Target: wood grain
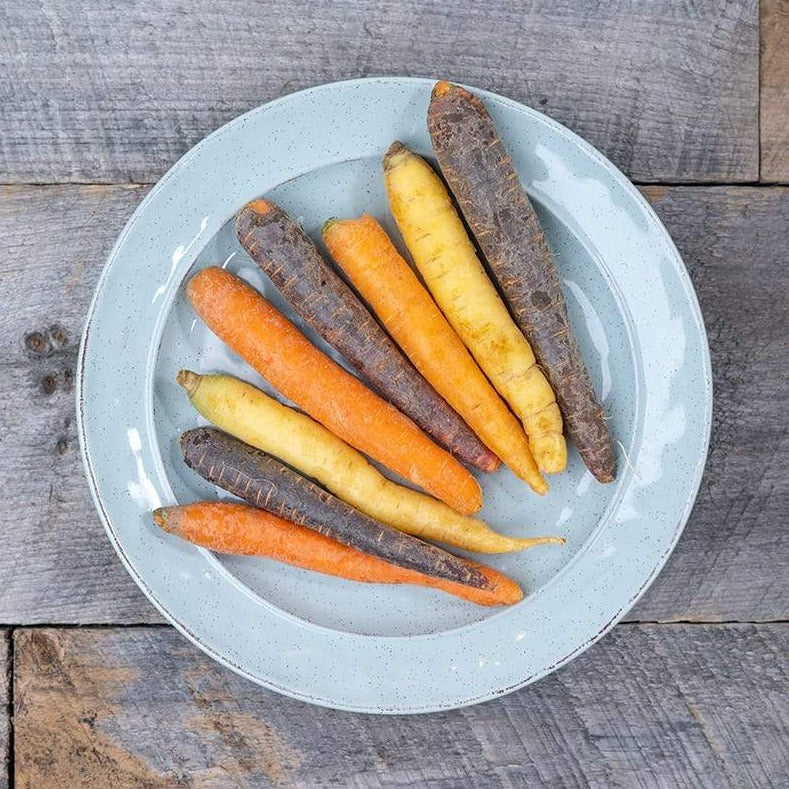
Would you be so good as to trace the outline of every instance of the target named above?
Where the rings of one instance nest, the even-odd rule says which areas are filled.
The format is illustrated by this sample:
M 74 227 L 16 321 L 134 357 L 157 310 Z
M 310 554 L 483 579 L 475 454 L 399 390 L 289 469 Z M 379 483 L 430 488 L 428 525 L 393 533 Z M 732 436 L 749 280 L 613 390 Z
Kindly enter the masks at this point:
M 761 65 L 760 98 L 761 179 L 770 182 L 789 182 L 789 0 L 762 0 L 760 5 Z
M 789 618 L 789 541 L 779 538 L 789 510 L 789 445 L 785 415 L 789 410 L 785 372 L 789 367 L 789 319 L 785 295 L 789 289 L 789 253 L 784 242 L 789 216 L 789 190 L 781 188 L 654 188 L 645 190 L 674 237 L 691 270 L 706 319 L 713 355 L 716 395 L 713 438 L 708 466 L 698 502 L 679 546 L 653 587 L 628 618 L 649 621 L 766 621 Z M 0 272 L 6 308 L 0 312 L 0 345 L 3 370 L 0 386 L 0 459 L 10 500 L 25 503 L 22 508 L 0 510 L 4 549 L 0 554 L 0 623 L 146 622 L 158 619 L 115 557 L 93 511 L 82 474 L 75 434 L 72 383 L 77 343 L 88 301 L 106 254 L 123 223 L 146 190 L 123 187 L 60 187 L 10 187 L 0 190 L 0 236 L 6 241 Z
M 202 136 L 244 111 L 283 94 L 326 81 L 372 75 L 443 76 L 497 91 L 537 107 L 580 133 L 638 181 L 751 181 L 758 177 L 758 0 L 698 0 L 692 4 L 658 0 L 646 4 L 612 0 L 591 3 L 446 0 L 441 3 L 319 0 L 315 2 L 232 0 L 185 0 L 125 4 L 122 14 L 115 5 L 84 0 L 43 0 L 33 3 L 0 0 L 3 29 L 0 47 L 0 182 L 153 182 Z
M 4 247 L 0 276 L 4 304 L 0 314 L 0 403 L 0 465 L 8 499 L 18 506 L 0 508 L 0 528 L 5 548 L 0 554 L 0 623 L 158 621 L 158 617 L 120 564 L 94 512 L 82 470 L 76 433 L 73 383 L 79 339 L 93 289 L 111 243 L 146 190 L 138 188 L 71 187 L 39 188 L 0 187 L 0 234 Z
M 789 253 L 782 228 L 789 226 L 789 189 L 700 188 L 666 189 L 656 187 L 644 190 L 673 237 L 688 266 L 699 297 L 710 341 L 714 382 L 713 429 L 707 468 L 695 508 L 678 548 L 645 599 L 630 613 L 630 618 L 649 620 L 765 620 L 789 618 L 789 543 L 777 534 L 789 514 L 789 484 L 785 470 L 789 461 L 789 391 L 785 371 L 789 362 Z
M 15 778 L 17 787 L 195 786 L 384 787 L 468 787 L 563 786 L 691 787 L 784 786 L 789 782 L 789 695 L 785 686 L 789 668 L 789 625 L 624 625 L 561 671 L 524 690 L 483 705 L 437 715 L 389 717 L 365 716 L 311 707 L 261 689 L 219 667 L 169 628 L 62 630 L 18 630 L 15 634 Z

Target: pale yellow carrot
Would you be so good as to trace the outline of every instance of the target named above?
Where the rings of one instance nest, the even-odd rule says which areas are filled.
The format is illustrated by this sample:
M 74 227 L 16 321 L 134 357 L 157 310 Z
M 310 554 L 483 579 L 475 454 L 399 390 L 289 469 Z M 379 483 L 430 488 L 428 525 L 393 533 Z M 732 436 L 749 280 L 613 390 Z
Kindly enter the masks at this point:
M 412 535 L 479 552 L 496 553 L 520 550 L 547 543 L 563 544 L 564 540 L 558 537 L 517 538 L 498 534 L 481 520 L 463 516 L 436 499 L 388 480 L 359 453 L 310 417 L 284 405 L 247 383 L 226 375 L 202 375 L 183 369 L 177 379 L 186 390 L 194 407 L 216 426 L 252 446 L 278 458 L 307 477 L 314 479 L 339 498 L 372 518 Z
M 538 365 L 530 345 L 513 320 L 489 278 L 443 183 L 426 161 L 400 144 L 395 142 L 384 159 L 385 181 L 391 209 L 406 244 L 427 286 L 441 309 L 482 369 L 522 422 L 536 463 L 543 471 L 554 473 L 565 469 L 567 456 L 561 416 L 552 388 Z

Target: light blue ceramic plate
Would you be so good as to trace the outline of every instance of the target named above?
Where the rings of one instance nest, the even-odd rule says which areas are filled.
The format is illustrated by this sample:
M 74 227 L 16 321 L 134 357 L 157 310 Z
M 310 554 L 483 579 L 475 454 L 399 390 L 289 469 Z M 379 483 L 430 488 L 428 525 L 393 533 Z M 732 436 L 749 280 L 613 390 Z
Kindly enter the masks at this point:
M 219 495 L 180 463 L 176 444 L 178 433 L 199 423 L 174 379 L 179 367 L 230 372 L 262 386 L 264 382 L 199 324 L 183 296 L 186 278 L 203 266 L 221 263 L 250 281 L 288 313 L 287 307 L 234 240 L 230 222 L 238 208 L 257 195 L 269 194 L 316 237 L 325 218 L 373 213 L 392 230 L 382 187 L 380 158 L 394 138 L 428 155 L 426 112 L 432 82 L 419 79 L 381 78 L 326 85 L 282 98 L 238 118 L 204 140 L 179 161 L 142 202 L 113 248 L 91 305 L 80 357 L 77 395 L 80 435 L 88 480 L 107 533 L 127 569 L 154 604 L 185 635 L 214 658 L 255 682 L 302 700 L 348 710 L 391 713 L 435 711 L 480 702 L 524 686 L 566 663 L 606 632 L 638 599 L 666 561 L 688 516 L 702 475 L 710 427 L 711 383 L 708 349 L 698 304 L 684 266 L 667 233 L 643 198 L 603 156 L 559 124 L 513 101 L 479 90 L 513 155 L 558 259 L 573 324 L 620 449 L 618 480 L 607 487 L 595 482 L 573 450 L 567 473 L 552 479 L 552 492 L 540 500 L 506 471 L 481 479 L 486 499 L 483 515 L 496 529 L 513 534 L 557 533 L 567 536 L 567 545 L 489 559 L 520 582 L 528 594 L 520 605 L 492 612 L 426 589 L 353 584 L 260 560 L 218 557 L 158 531 L 149 514 L 157 506 Z

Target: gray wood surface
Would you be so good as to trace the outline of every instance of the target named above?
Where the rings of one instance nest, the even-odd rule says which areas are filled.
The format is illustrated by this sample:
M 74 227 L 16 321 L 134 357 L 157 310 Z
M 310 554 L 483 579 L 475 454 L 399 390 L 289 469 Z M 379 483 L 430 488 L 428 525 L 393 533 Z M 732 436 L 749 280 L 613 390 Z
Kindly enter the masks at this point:
M 789 542 L 779 533 L 789 514 L 789 483 L 786 472 L 789 461 L 789 385 L 785 371 L 789 362 L 789 253 L 785 230 L 789 225 L 789 189 L 713 188 L 666 189 L 655 187 L 644 190 L 672 235 L 689 268 L 701 304 L 711 347 L 714 383 L 713 429 L 707 468 L 695 509 L 675 554 L 644 600 L 628 616 L 646 620 L 768 620 L 789 618 Z
M 789 0 L 764 0 L 761 4 L 761 75 L 760 92 L 761 179 L 770 182 L 789 182 Z
M 760 787 L 789 785 L 789 624 L 771 625 L 624 625 L 565 668 L 530 688 L 482 705 L 438 715 L 389 717 L 365 716 L 310 707 L 256 687 L 214 664 L 169 629 L 18 630 L 15 635 L 15 786 L 34 789 L 62 786 L 165 786 L 418 787 L 426 789 L 520 787 Z
M 649 621 L 768 621 L 789 617 L 789 542 L 779 537 L 789 509 L 789 444 L 785 423 L 789 406 L 785 372 L 789 367 L 789 253 L 784 238 L 789 219 L 789 191 L 783 188 L 656 187 L 645 190 L 676 241 L 692 273 L 706 319 L 713 354 L 716 394 L 714 429 L 710 457 L 699 499 L 681 542 L 656 583 L 628 618 Z M 56 187 L 8 187 L 0 191 L 0 236 L 7 241 L 0 274 L 7 309 L 0 314 L 0 341 L 4 370 L 0 383 L 0 401 L 9 404 L 0 411 L 0 460 L 12 501 L 26 502 L 21 510 L 2 508 L 0 515 L 5 550 L 0 553 L 0 623 L 111 623 L 159 621 L 116 559 L 93 510 L 82 473 L 75 433 L 72 383 L 78 338 L 89 298 L 110 245 L 145 190 L 141 188 L 60 186 Z
M 0 0 L 0 182 L 152 182 L 201 137 L 240 113 L 273 98 L 312 85 L 344 78 L 374 75 L 444 76 L 498 91 L 535 106 L 581 133 L 636 180 L 752 181 L 758 177 L 758 8 L 756 0 L 699 0 L 695 2 L 603 0 L 596 3 L 540 0 L 536 2 L 449 0 L 440 3 L 353 1 L 170 0 L 118 5 L 87 0 Z
M 0 555 L 0 623 L 150 621 L 159 618 L 118 562 L 93 509 L 81 466 L 75 423 L 74 374 L 80 334 L 93 289 L 110 245 L 147 189 L 122 187 L 0 187 L 0 237 L 3 243 L 0 280 L 4 303 L 0 316 L 0 404 L 0 467 L 8 498 L 20 506 L 0 508 L 0 530 L 5 548 Z

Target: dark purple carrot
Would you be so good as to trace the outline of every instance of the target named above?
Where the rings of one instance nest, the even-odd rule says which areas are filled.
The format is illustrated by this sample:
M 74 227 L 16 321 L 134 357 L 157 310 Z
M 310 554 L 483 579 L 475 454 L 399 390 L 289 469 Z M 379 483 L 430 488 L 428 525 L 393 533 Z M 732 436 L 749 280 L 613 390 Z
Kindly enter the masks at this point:
M 241 244 L 299 314 L 324 340 L 341 353 L 356 370 L 383 396 L 461 460 L 483 471 L 494 471 L 498 465 L 498 460 L 461 418 L 427 382 L 384 331 L 354 292 L 324 259 L 308 235 L 281 208 L 269 201 L 258 199 L 245 206 L 236 217 L 236 233 Z
M 444 177 L 481 249 L 518 325 L 527 338 L 556 395 L 569 434 L 590 471 L 601 482 L 612 482 L 616 473 L 616 461 L 603 410 L 596 396 L 576 339 L 569 322 L 560 280 L 553 257 L 533 207 L 520 182 L 518 174 L 482 101 L 464 88 L 440 81 L 434 88 L 428 114 L 428 125 L 434 151 Z
M 360 512 L 268 455 L 216 429 L 202 427 L 188 431 L 181 436 L 180 444 L 183 457 L 187 465 L 207 480 L 249 503 L 299 525 L 307 527 L 344 544 L 402 567 L 478 588 L 484 588 L 489 582 L 480 571 L 468 561 L 381 523 Z

